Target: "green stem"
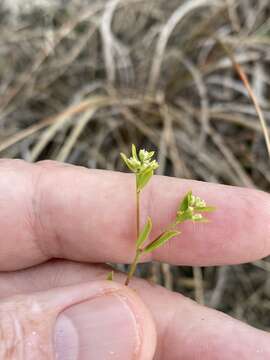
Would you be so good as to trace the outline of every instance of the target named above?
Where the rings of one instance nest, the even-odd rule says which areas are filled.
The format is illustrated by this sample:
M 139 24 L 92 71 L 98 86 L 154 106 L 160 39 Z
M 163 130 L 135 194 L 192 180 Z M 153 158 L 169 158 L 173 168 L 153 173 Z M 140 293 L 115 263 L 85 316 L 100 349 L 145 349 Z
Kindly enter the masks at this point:
M 134 274 L 136 270 L 138 262 L 143 251 L 141 250 L 143 249 L 137 249 L 135 257 L 131 265 L 126 279 L 125 284 L 127 287 L 129 284 L 130 280 Z
M 138 190 L 137 181 L 137 175 L 136 177 L 136 239 L 138 239 L 140 231 L 140 190 Z M 127 287 L 130 281 L 130 280 L 134 274 L 135 271 L 140 257 L 142 253 L 142 250 L 137 248 L 135 257 L 130 267 L 125 283 L 125 284 Z
M 138 239 L 140 231 L 140 191 L 136 190 L 136 239 Z

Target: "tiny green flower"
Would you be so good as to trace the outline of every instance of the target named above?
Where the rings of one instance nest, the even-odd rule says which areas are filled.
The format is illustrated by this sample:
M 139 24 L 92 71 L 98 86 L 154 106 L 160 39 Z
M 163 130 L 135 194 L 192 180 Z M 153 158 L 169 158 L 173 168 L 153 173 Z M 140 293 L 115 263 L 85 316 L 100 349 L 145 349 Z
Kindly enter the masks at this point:
M 137 191 L 141 191 L 146 185 L 149 181 L 158 167 L 159 166 L 156 160 L 151 160 L 155 153 L 153 150 L 149 152 L 144 149 L 140 150 L 138 157 L 137 151 L 135 145 L 132 145 L 132 156 L 129 158 L 123 153 L 120 154 L 123 160 L 127 166 L 132 172 L 136 174 Z
M 139 157 L 141 161 L 142 162 L 150 160 L 153 156 L 154 155 L 154 151 L 148 152 L 144 149 L 143 149 L 139 151 Z
M 137 173 L 139 170 L 141 166 L 141 165 L 140 161 L 132 157 L 130 158 L 126 158 L 128 157 L 124 154 L 122 153 L 120 154 L 123 160 L 127 166 L 132 172 Z
M 201 215 L 201 212 L 209 212 L 214 211 L 214 207 L 207 206 L 205 201 L 199 197 L 198 196 L 194 196 L 190 190 L 183 199 L 179 206 L 177 213 L 176 219 L 176 223 L 179 224 L 187 220 L 191 220 L 196 222 L 201 221 L 199 222 L 207 221 L 207 219 Z
M 200 198 L 197 196 L 191 195 L 190 207 L 191 206 L 192 206 L 201 208 L 206 206 L 206 205 L 205 201 Z
M 136 173 L 141 173 L 151 169 L 153 171 L 157 169 L 159 165 L 158 164 L 156 160 L 151 160 L 154 155 L 154 151 L 149 152 L 143 149 L 139 151 L 139 156 L 138 158 L 137 151 L 135 145 L 132 145 L 132 155 L 129 159 L 125 154 L 122 153 L 120 154 L 122 158 L 126 164 L 131 170 L 132 171 Z
M 193 214 L 192 217 L 193 222 L 194 221 L 198 221 L 203 220 L 203 216 L 202 215 L 198 213 L 199 214 Z

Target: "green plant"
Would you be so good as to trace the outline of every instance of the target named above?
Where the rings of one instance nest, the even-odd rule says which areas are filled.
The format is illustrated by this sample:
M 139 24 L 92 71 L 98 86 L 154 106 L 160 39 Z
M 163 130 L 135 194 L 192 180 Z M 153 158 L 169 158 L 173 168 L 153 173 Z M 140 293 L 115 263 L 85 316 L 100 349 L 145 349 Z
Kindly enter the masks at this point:
M 158 166 L 157 161 L 153 159 L 154 151 L 149 152 L 143 149 L 137 152 L 135 145 L 132 145 L 132 156 L 128 158 L 124 153 L 120 154 L 127 167 L 135 174 L 136 178 L 136 226 L 137 232 L 135 246 L 135 256 L 128 273 L 125 283 L 125 285 L 128 285 L 136 270 L 137 265 L 142 255 L 150 253 L 165 244 L 166 242 L 180 234 L 178 226 L 185 221 L 204 222 L 209 221 L 201 213 L 214 211 L 214 207 L 206 205 L 205 201 L 199 197 L 193 195 L 191 190 L 188 192 L 181 201 L 176 212 L 176 216 L 173 222 L 150 243 L 148 241 L 152 228 L 152 221 L 149 216 L 145 224 L 141 230 L 140 221 L 140 198 L 143 188 L 147 185 Z M 112 275 L 107 278 L 112 280 Z

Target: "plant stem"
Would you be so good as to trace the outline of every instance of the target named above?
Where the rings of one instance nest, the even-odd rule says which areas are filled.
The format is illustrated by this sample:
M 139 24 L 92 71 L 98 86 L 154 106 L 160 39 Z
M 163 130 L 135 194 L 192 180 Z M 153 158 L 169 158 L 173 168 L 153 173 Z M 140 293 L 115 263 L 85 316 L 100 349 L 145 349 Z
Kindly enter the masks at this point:
M 140 190 L 139 192 L 136 188 L 136 239 L 138 239 L 140 231 Z
M 138 239 L 140 232 L 140 190 L 138 190 L 137 181 L 137 176 L 136 178 L 136 239 Z M 142 250 L 140 249 L 136 249 L 136 254 L 134 259 L 130 267 L 125 283 L 125 284 L 127 287 L 133 275 L 136 270 L 137 265 L 140 257 L 142 253 Z
M 141 250 L 143 249 L 137 249 L 135 257 L 131 265 L 126 279 L 125 284 L 127 287 L 129 284 L 130 280 L 134 274 L 136 270 L 138 262 L 143 251 Z

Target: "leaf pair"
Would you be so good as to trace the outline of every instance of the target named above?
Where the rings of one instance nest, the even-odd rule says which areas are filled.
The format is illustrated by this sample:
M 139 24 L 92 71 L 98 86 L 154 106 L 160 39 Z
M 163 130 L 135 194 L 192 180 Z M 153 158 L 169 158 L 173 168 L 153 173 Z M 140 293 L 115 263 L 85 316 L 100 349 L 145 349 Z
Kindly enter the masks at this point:
M 164 244 L 172 238 L 180 234 L 180 231 L 173 230 L 165 231 L 149 244 L 145 247 L 141 249 L 142 246 L 148 239 L 152 229 L 152 222 L 150 217 L 148 217 L 148 219 L 146 223 L 141 231 L 137 240 L 136 245 L 137 250 L 140 249 L 142 250 L 142 253 L 149 253 L 164 245 Z

